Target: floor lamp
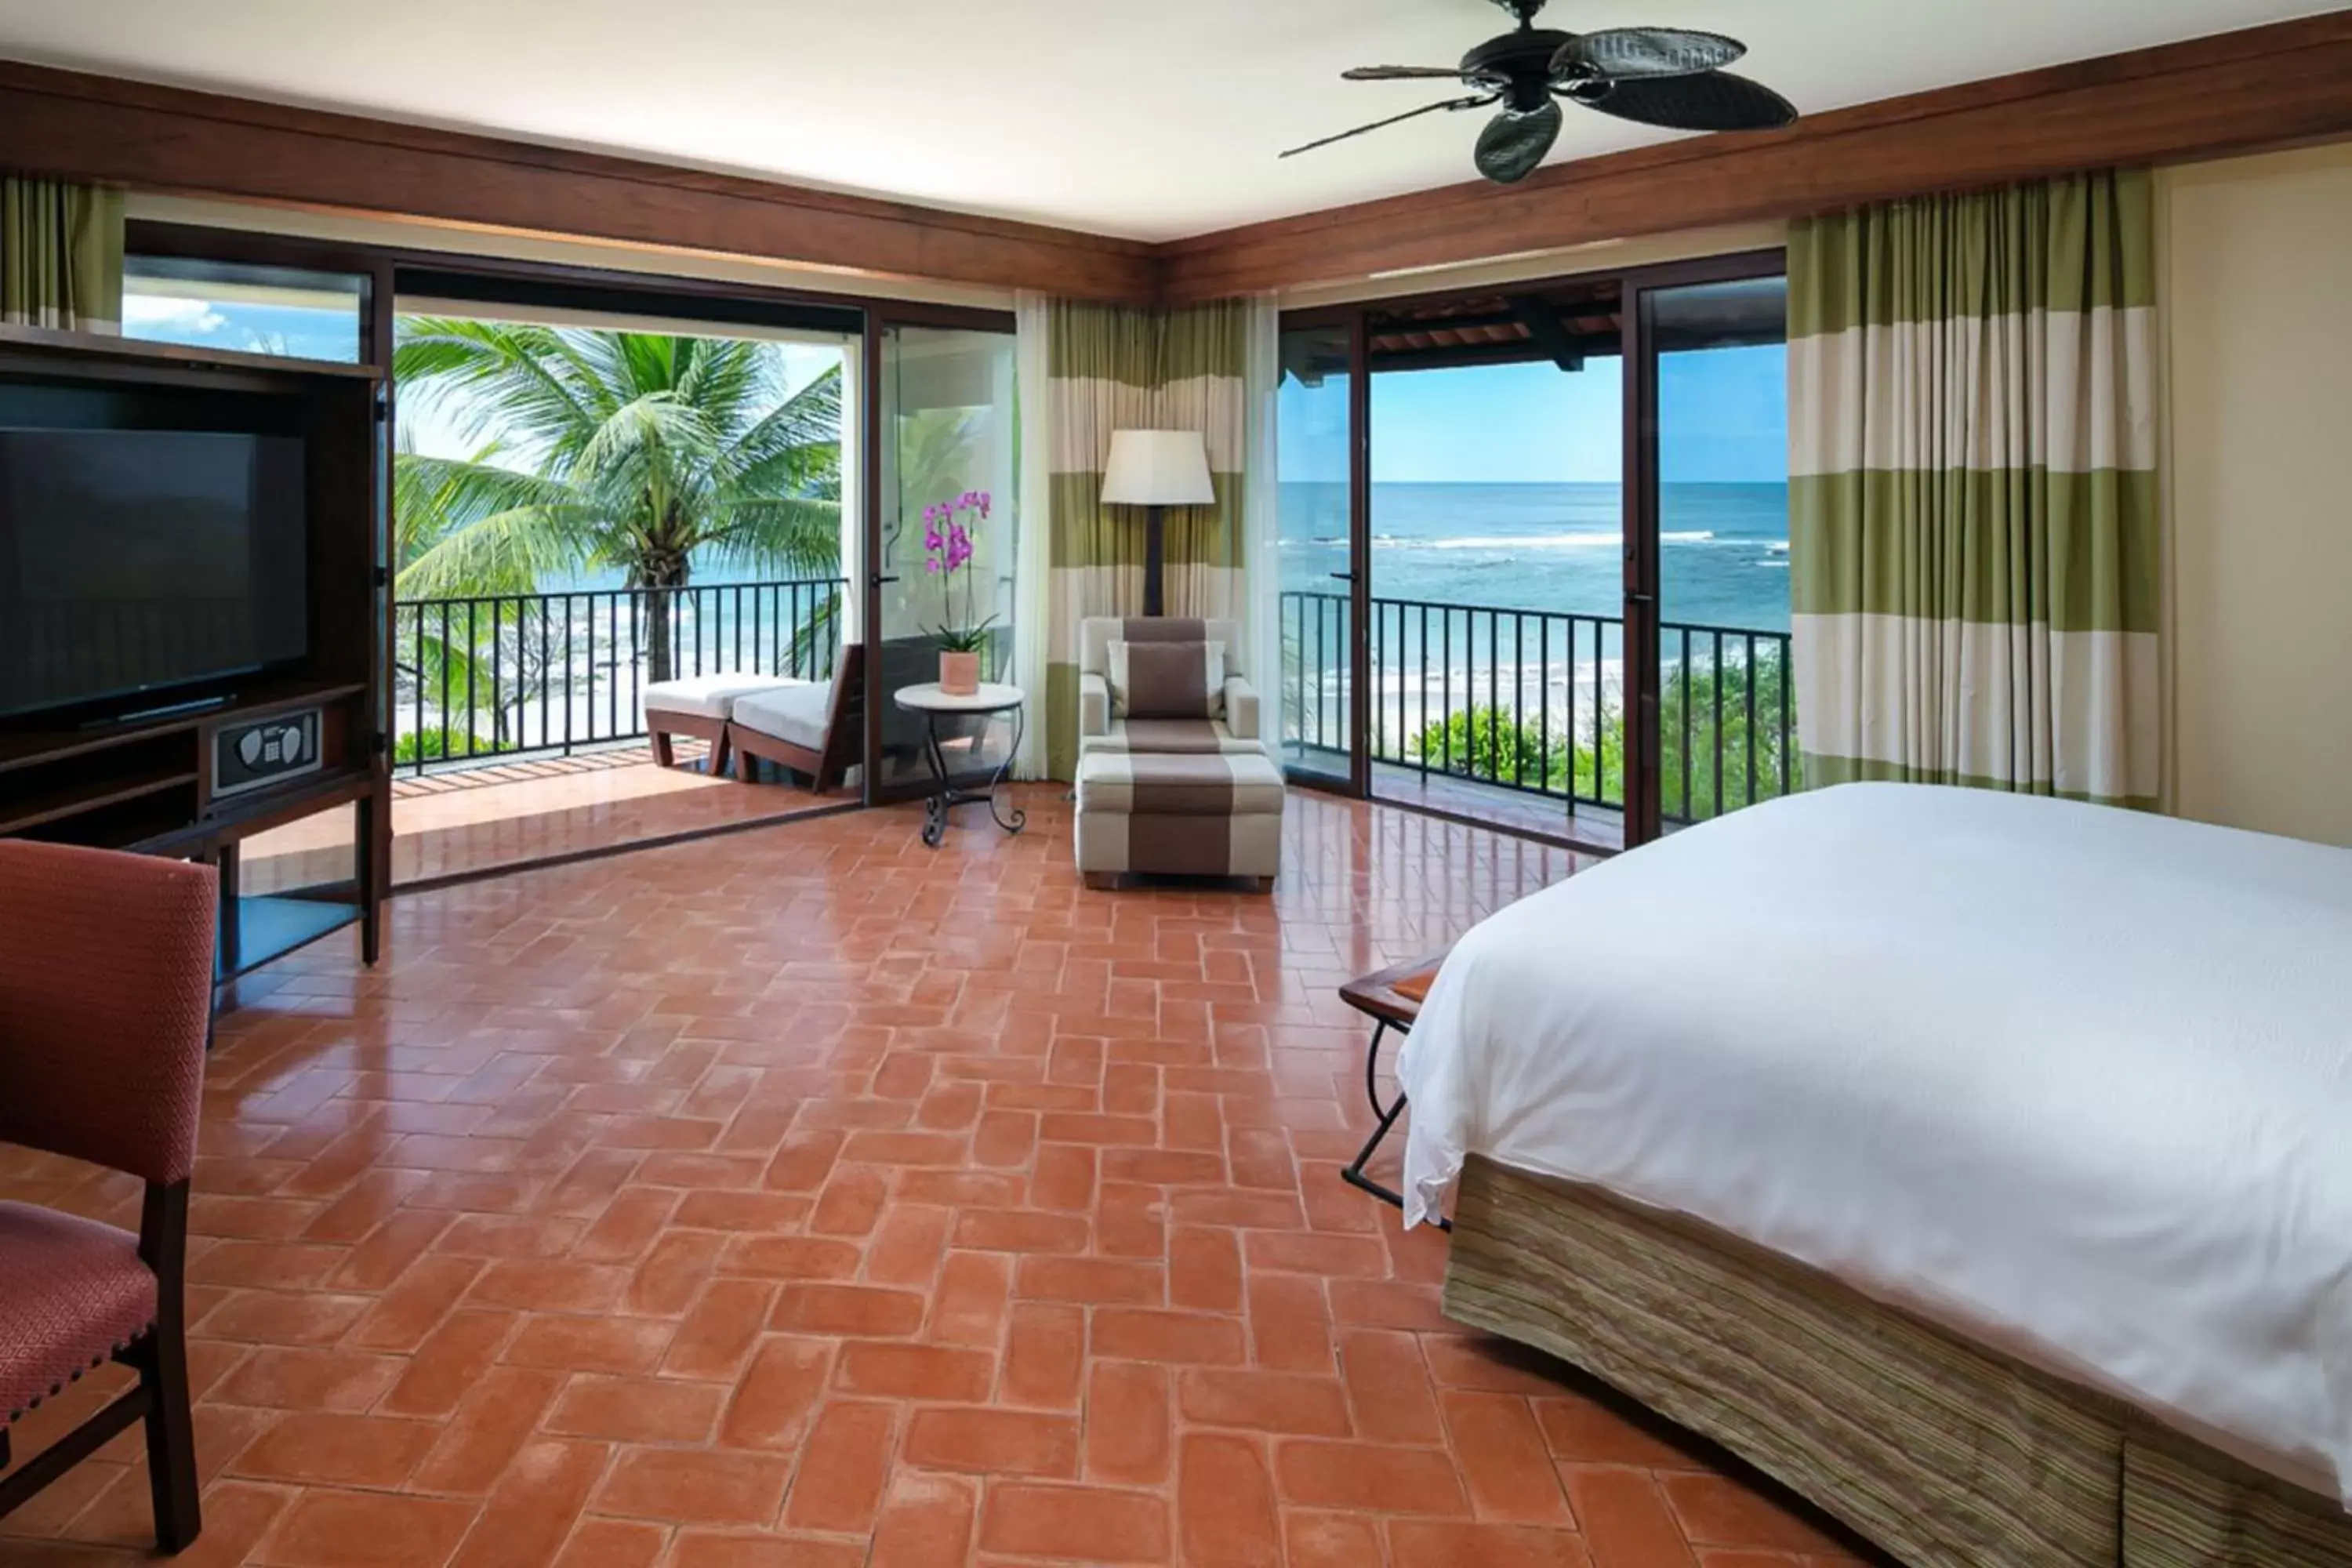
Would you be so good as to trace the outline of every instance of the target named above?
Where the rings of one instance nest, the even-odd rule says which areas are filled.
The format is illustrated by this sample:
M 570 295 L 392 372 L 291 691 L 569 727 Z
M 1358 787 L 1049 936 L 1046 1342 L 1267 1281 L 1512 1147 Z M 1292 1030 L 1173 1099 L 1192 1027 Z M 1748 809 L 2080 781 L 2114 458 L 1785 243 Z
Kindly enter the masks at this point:
M 1164 545 L 1162 507 L 1213 504 L 1215 498 L 1202 433 L 1187 430 L 1135 429 L 1114 431 L 1100 498 L 1104 505 L 1134 505 L 1147 508 L 1144 615 L 1156 617 L 1164 614 Z

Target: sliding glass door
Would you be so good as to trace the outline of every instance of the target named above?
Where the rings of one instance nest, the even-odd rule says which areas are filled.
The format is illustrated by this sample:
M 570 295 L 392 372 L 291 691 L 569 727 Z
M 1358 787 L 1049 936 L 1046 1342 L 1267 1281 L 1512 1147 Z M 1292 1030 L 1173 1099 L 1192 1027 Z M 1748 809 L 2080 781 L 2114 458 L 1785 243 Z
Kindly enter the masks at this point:
M 1669 831 L 1788 793 L 1797 785 L 1790 653 L 1785 277 L 1777 274 L 1707 279 L 1642 289 L 1638 297 L 1645 364 L 1639 534 L 1647 543 L 1657 620 L 1654 653 L 1644 659 L 1654 723 L 1644 745 L 1654 778 L 1645 832 Z
M 1622 701 L 1622 380 L 1616 287 L 1606 279 L 1371 311 L 1369 651 L 1372 788 L 1375 796 L 1604 844 L 1614 843 L 1626 778 L 1614 733 Z
M 875 327 L 870 361 L 876 376 L 870 432 L 876 483 L 869 551 L 867 664 L 870 800 L 898 799 L 922 793 L 929 778 L 924 750 L 925 720 L 893 700 L 899 689 L 939 680 L 942 634 L 963 634 L 976 642 L 982 680 L 1011 680 L 1017 537 L 1015 338 L 1000 328 L 886 322 Z M 942 720 L 942 752 L 958 776 L 994 771 L 1013 742 L 1013 728 L 1003 720 Z M 1043 722 L 1043 693 L 1032 693 L 1025 722 Z
M 1294 778 L 1612 850 L 1792 788 L 1788 653 L 1783 279 L 1777 252 L 1322 310 L 1285 320 L 1279 415 L 1285 765 Z
M 1278 396 L 1278 545 L 1282 648 L 1282 761 L 1292 777 L 1352 791 L 1362 789 L 1364 760 L 1355 741 L 1358 734 L 1360 555 L 1356 425 L 1360 377 L 1355 374 L 1357 333 L 1349 321 L 1286 329 L 1280 337 L 1281 380 Z

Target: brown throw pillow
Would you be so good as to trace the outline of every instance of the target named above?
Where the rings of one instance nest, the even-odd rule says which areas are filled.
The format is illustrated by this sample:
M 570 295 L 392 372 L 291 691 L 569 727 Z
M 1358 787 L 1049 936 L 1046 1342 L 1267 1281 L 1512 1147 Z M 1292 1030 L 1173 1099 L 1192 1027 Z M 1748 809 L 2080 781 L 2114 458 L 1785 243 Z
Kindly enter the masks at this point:
M 1220 716 L 1223 705 L 1223 642 L 1133 642 L 1117 640 L 1108 645 L 1109 681 L 1115 715 L 1122 718 L 1203 720 Z

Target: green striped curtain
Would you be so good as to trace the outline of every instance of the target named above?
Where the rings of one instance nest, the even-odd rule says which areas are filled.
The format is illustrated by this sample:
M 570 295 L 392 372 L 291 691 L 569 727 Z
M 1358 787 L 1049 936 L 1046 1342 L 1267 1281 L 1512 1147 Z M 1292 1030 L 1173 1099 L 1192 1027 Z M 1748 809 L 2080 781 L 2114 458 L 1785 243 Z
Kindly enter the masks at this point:
M 124 227 L 122 193 L 117 189 L 9 176 L 0 180 L 0 320 L 11 324 L 109 333 L 120 331 L 123 281 Z
M 1243 605 L 1242 468 L 1245 437 L 1243 379 L 1246 353 L 1247 307 L 1237 300 L 1170 312 L 1053 300 L 1046 311 L 1047 406 L 1050 475 L 1046 763 L 1051 777 L 1070 779 L 1077 754 L 1078 627 L 1087 616 L 1141 614 L 1144 599 L 1145 531 L 1140 509 L 1103 506 L 1099 496 L 1112 435 L 1123 428 L 1184 428 L 1202 431 L 1218 502 L 1212 506 L 1166 509 L 1164 521 L 1166 611 L 1178 616 L 1239 617 Z
M 1956 784 L 2152 806 L 2159 773 L 2158 389 L 2151 189 L 2147 174 L 2107 171 L 1977 193 L 1923 197 L 1812 218 L 1793 225 L 1789 244 L 1792 615 L 1801 750 L 1808 785 L 1866 779 Z

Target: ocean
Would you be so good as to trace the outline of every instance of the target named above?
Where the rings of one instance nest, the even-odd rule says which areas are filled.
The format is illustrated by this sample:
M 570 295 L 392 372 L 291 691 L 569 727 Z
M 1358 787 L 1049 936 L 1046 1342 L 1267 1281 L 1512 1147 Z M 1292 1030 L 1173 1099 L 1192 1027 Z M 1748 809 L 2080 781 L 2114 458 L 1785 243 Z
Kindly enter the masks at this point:
M 1617 484 L 1375 483 L 1371 496 L 1371 672 L 1376 753 L 1401 757 L 1403 742 L 1445 714 L 1492 702 L 1564 731 L 1622 706 L 1622 521 Z M 1670 668 L 1683 658 L 1682 627 L 1703 627 L 1686 645 L 1695 667 L 1770 656 L 1778 642 L 1713 637 L 1713 629 L 1785 635 L 1790 625 L 1786 483 L 1684 483 L 1661 486 L 1661 654 Z M 1285 598 L 1286 731 L 1307 745 L 1346 747 L 1348 676 L 1345 622 L 1335 602 Z M 1296 482 L 1280 487 L 1281 571 L 1286 594 L 1345 595 L 1331 574 L 1348 568 L 1346 486 Z M 1525 617 L 1452 609 L 1538 612 Z
M 1379 484 L 1372 490 L 1372 597 L 1383 604 L 1372 635 L 1376 742 L 1389 754 L 1434 720 L 1476 704 L 1505 705 L 1564 731 L 1622 705 L 1622 524 L 1616 484 Z M 1682 626 L 1785 635 L 1789 626 L 1789 564 L 1785 483 L 1664 485 L 1661 535 L 1663 655 L 1671 665 L 1680 658 Z M 1339 484 L 1291 483 L 1279 487 L 1282 584 L 1286 593 L 1326 596 L 1315 601 L 1286 597 L 1284 608 L 1286 731 L 1302 744 L 1345 746 L 1349 677 L 1342 585 L 1328 575 L 1348 568 L 1346 488 Z M 693 582 L 707 592 L 679 607 L 680 641 L 696 635 L 722 663 L 735 656 L 738 615 L 757 616 L 744 637 L 753 662 L 771 659 L 807 606 L 753 597 L 740 604 L 724 585 L 773 576 L 737 563 L 697 562 Z M 555 594 L 618 587 L 619 572 L 596 572 L 542 585 Z M 1719 656 L 1734 664 L 1778 645 L 1727 637 Z M 1689 649 L 1695 665 L 1717 657 L 1712 635 L 1696 634 Z M 1389 604 L 1538 612 L 1524 618 Z M 593 626 L 585 631 L 591 664 L 617 656 L 598 653 Z
M 1622 496 L 1617 484 L 1376 483 L 1371 490 L 1372 596 L 1378 598 L 1612 616 L 1622 615 Z M 1784 633 L 1789 626 L 1787 489 L 1783 483 L 1668 484 L 1661 488 L 1661 619 L 1666 622 Z M 1280 487 L 1283 578 L 1286 589 L 1336 591 L 1330 574 L 1347 567 L 1346 486 L 1293 482 Z

